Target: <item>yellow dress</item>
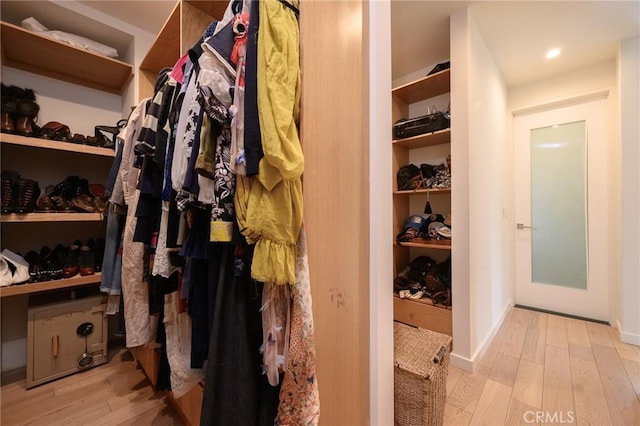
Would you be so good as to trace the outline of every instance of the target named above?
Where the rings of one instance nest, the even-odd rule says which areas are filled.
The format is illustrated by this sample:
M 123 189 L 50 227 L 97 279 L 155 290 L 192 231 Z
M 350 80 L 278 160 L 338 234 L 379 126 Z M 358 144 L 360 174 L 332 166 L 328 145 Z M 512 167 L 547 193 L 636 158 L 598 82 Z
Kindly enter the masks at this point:
M 295 13 L 276 0 L 260 0 L 260 27 L 258 38 L 258 108 L 264 155 L 259 164 L 259 174 L 255 177 L 238 176 L 235 201 L 237 218 L 242 233 L 250 244 L 256 242 L 251 273 L 253 278 L 259 281 L 281 284 L 295 284 L 296 244 L 302 223 L 303 205 L 301 176 L 304 168 L 304 160 L 296 124 L 299 118 L 301 80 L 299 60 L 299 29 Z M 293 5 L 298 6 L 297 0 Z

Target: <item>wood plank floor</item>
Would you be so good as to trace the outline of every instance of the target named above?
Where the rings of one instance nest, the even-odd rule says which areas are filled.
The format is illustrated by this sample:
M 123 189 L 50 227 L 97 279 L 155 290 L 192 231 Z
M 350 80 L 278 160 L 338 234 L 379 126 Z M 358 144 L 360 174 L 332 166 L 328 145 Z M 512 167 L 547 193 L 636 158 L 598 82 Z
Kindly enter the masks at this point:
M 603 325 L 515 308 L 510 313 L 473 374 L 450 366 L 447 384 L 447 399 L 444 424 L 452 426 L 477 425 L 583 424 L 588 425 L 640 425 L 640 347 L 621 343 L 615 329 Z M 148 380 L 125 349 L 112 351 L 108 364 L 26 390 L 24 379 L 0 387 L 0 425 L 184 425 L 162 393 L 153 391 Z M 537 412 L 553 417 L 535 421 Z
M 171 405 L 169 405 L 165 392 L 154 392 L 150 383 L 129 352 L 123 348 L 116 348 L 109 351 L 109 363 L 26 390 L 24 379 L 2 385 L 0 389 L 0 422 L 1 426 L 26 425 L 142 425 L 185 425 Z
M 640 347 L 621 343 L 616 329 L 604 325 L 521 309 L 513 308 L 473 374 L 450 366 L 447 384 L 447 398 L 444 424 L 450 426 L 481 425 L 526 425 L 539 424 L 618 425 L 623 426 L 640 425 Z

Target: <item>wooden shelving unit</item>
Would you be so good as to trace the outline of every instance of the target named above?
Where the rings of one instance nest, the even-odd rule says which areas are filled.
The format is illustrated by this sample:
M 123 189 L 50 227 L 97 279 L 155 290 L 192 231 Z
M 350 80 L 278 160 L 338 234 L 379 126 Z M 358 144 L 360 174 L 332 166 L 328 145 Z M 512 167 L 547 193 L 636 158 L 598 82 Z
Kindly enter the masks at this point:
M 411 242 L 401 242 L 397 244 L 404 247 L 425 248 L 444 250 L 451 250 L 451 240 L 441 240 L 421 239 L 417 239 Z
M 19 214 L 18 213 L 4 214 L 0 214 L 0 222 L 5 223 L 19 223 L 42 222 L 71 222 L 90 221 L 92 222 L 104 220 L 104 215 L 100 213 L 68 213 L 64 212 L 44 213 L 35 213 L 31 213 Z
M 105 148 L 60 141 L 55 141 L 47 139 L 36 138 L 4 133 L 0 133 L 0 144 L 18 145 L 36 148 L 51 149 L 61 151 L 65 151 L 109 157 L 115 157 L 115 150 Z
M 97 273 L 93 275 L 83 276 L 78 275 L 71 278 L 57 280 L 23 284 L 19 285 L 13 285 L 0 288 L 0 297 L 4 297 L 35 293 L 73 287 L 100 283 L 101 279 L 101 273 Z
M 449 193 L 451 192 L 451 188 L 437 188 L 435 189 L 422 189 L 412 190 L 394 191 L 394 195 L 403 195 L 424 194 L 442 194 Z
M 392 141 L 394 192 L 393 191 L 394 235 L 398 235 L 403 229 L 407 217 L 415 212 L 410 211 L 410 195 L 452 194 L 452 188 L 436 189 L 426 189 L 398 191 L 395 182 L 399 168 L 410 163 L 410 154 L 413 149 L 432 147 L 451 143 L 451 128 L 434 132 Z M 392 89 L 393 122 L 409 117 L 409 105 L 414 103 L 450 92 L 450 70 L 447 69 Z M 433 305 L 429 299 L 414 300 L 394 297 L 394 319 L 404 323 L 452 335 L 452 310 Z M 410 242 L 394 242 L 393 252 L 394 274 L 398 273 L 411 262 L 412 249 L 419 249 L 443 251 L 451 251 L 451 240 L 418 239 Z
M 19 69 L 114 94 L 122 95 L 133 75 L 133 69 L 132 65 L 110 58 L 92 53 L 49 38 L 6 22 L 1 22 L 1 30 L 0 34 L 3 65 Z
M 394 308 L 394 319 L 401 322 L 452 336 L 452 309 L 437 305 L 433 305 L 430 299 L 425 298 L 419 299 L 403 299 L 394 294 L 393 300 Z
M 156 38 L 153 44 L 141 63 L 139 68 L 140 86 L 139 90 L 141 97 L 152 94 L 155 81 L 160 70 L 165 67 L 170 67 L 201 37 L 203 32 L 213 20 L 221 20 L 228 5 L 228 1 L 208 1 L 194 0 L 192 1 L 178 1 Z
M 410 149 L 420 148 L 450 143 L 451 133 L 451 129 L 444 129 L 436 132 L 424 134 L 412 137 L 393 140 L 393 147 L 400 147 Z
M 450 92 L 450 68 L 422 78 L 395 88 L 392 91 L 392 95 L 402 100 L 404 103 L 409 104 L 422 100 L 430 98 Z

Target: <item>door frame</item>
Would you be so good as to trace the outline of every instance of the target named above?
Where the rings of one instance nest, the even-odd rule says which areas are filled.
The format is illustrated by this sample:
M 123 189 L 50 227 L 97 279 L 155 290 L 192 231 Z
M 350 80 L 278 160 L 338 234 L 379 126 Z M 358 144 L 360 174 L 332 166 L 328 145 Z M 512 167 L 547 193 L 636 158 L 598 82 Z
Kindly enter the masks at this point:
M 608 194 L 608 163 L 607 146 L 611 139 L 609 132 L 609 90 L 524 109 L 512 111 L 512 132 L 514 144 L 513 158 L 514 170 L 514 219 L 513 223 L 514 235 L 514 303 L 571 315 L 585 317 L 608 322 L 611 314 L 608 297 L 609 289 L 608 270 L 610 265 L 609 258 L 609 239 L 606 234 L 606 228 L 597 224 L 609 223 Z M 526 269 L 518 255 L 526 243 L 530 249 L 531 238 L 522 238 L 522 231 L 516 229 L 516 223 L 525 223 L 516 199 L 517 187 L 516 181 L 518 167 L 517 158 L 518 128 L 517 121 L 522 118 L 531 117 L 530 121 L 547 113 L 559 110 L 578 109 L 580 115 L 589 121 L 599 119 L 589 109 L 589 105 L 596 102 L 602 102 L 602 118 L 605 122 L 600 130 L 605 142 L 594 146 L 592 141 L 588 146 L 587 165 L 587 228 L 588 286 L 592 287 L 593 283 L 606 283 L 597 290 L 597 299 L 602 301 L 589 310 L 578 306 L 574 306 L 567 313 L 565 299 L 573 297 L 582 290 L 568 289 L 559 293 L 563 296 L 558 301 L 546 300 L 542 294 L 534 298 L 534 302 L 522 303 L 518 296 L 519 287 L 518 281 L 524 278 L 518 276 L 518 271 Z M 522 273 L 530 275 L 530 260 L 527 269 Z M 597 176 L 593 169 L 599 170 L 603 176 Z M 587 137 L 589 137 L 589 128 L 587 128 Z

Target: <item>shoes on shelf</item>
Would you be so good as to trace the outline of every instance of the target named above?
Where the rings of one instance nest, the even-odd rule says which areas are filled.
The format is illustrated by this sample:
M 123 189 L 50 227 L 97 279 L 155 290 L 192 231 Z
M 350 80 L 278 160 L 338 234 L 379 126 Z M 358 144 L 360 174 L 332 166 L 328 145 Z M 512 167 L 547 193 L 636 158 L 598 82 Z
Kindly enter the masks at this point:
M 80 194 L 70 202 L 76 209 L 81 212 L 91 213 L 96 212 L 94 205 L 94 198 L 88 195 L 84 194 Z
M 53 140 L 66 142 L 70 142 L 72 137 L 70 130 L 68 126 L 59 122 L 51 121 L 42 126 L 36 136 L 40 138 Z
M 14 85 L 8 86 L 2 84 L 2 118 L 1 128 L 3 132 L 16 133 L 25 136 L 35 136 L 40 129 L 36 124 L 37 118 L 40 108 L 36 101 L 36 97 L 34 91 L 30 89 L 24 89 Z
M 94 253 L 88 245 L 85 245 L 80 248 L 79 261 L 79 271 L 81 276 L 94 275 L 96 271 L 95 268 Z
M 36 212 L 40 212 L 47 213 L 56 211 L 56 206 L 53 200 L 50 196 L 46 195 L 41 195 L 38 199 L 36 203 Z
M 32 250 L 27 252 L 24 258 L 29 264 L 29 282 L 33 283 L 36 282 L 48 281 L 49 277 L 44 267 L 43 261 L 40 254 Z
M 40 187 L 36 181 L 31 179 L 25 179 L 19 178 L 16 184 L 16 213 L 30 213 L 34 211 L 36 206 L 37 201 L 41 193 Z
M 63 268 L 63 278 L 70 278 L 74 276 L 78 273 L 80 268 L 79 264 L 80 248 L 80 244 L 75 243 L 69 247 L 64 263 Z
M 3 172 L 1 180 L 1 201 L 0 199 L 2 213 L 15 213 L 15 193 L 13 181 L 11 177 L 7 173 Z
M 0 276 L 2 279 L 0 286 L 4 286 L 18 284 L 23 284 L 29 281 L 29 264 L 22 256 L 7 249 L 3 249 L 0 255 L 4 261 L 0 267 L 4 267 L 5 263 L 9 270 L 9 274 L 7 274 L 5 270 L 0 271 Z M 8 277 L 10 273 L 11 281 L 8 283 Z
M 90 238 L 87 243 L 88 248 L 89 247 L 93 254 L 94 268 L 96 272 L 101 272 L 103 260 L 105 245 L 105 238 L 99 238 L 96 240 Z
M 8 87 L 3 84 L 1 86 L 1 116 L 0 131 L 4 133 L 15 133 L 15 117 L 17 110 L 17 103 L 14 97 L 10 95 L 10 91 Z

